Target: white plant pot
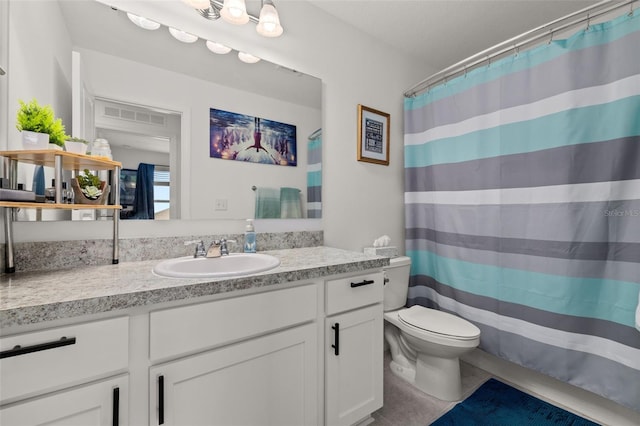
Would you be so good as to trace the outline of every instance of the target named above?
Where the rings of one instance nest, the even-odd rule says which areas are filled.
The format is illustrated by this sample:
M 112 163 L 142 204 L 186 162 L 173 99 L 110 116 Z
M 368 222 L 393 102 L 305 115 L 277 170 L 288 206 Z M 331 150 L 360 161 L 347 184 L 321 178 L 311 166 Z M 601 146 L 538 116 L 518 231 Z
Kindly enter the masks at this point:
M 87 144 L 80 142 L 69 141 L 65 141 L 65 149 L 67 152 L 81 154 L 86 154 L 87 150 Z
M 22 131 L 22 143 L 23 149 L 28 150 L 44 150 L 48 149 L 49 141 L 49 134 L 45 133 L 41 133 L 29 131 Z

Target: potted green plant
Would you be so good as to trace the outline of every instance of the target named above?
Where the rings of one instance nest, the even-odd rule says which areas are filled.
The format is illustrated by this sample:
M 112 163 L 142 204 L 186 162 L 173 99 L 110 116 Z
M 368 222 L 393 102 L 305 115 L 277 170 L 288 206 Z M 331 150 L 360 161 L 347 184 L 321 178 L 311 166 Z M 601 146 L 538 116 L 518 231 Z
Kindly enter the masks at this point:
M 89 142 L 81 138 L 67 136 L 65 140 L 64 146 L 66 151 L 79 154 L 86 154 Z
M 76 178 L 71 180 L 72 188 L 74 192 L 74 202 L 80 204 L 93 204 L 97 205 L 104 204 L 109 191 L 105 181 L 102 181 L 97 175 L 92 173 L 88 169 L 84 169 Z
M 27 103 L 19 99 L 20 106 L 16 119 L 16 128 L 23 133 L 23 147 L 26 149 L 47 149 L 47 144 L 54 144 L 62 148 L 66 137 L 64 125 L 60 119 L 55 119 L 53 108 L 49 105 L 42 106 L 34 99 Z

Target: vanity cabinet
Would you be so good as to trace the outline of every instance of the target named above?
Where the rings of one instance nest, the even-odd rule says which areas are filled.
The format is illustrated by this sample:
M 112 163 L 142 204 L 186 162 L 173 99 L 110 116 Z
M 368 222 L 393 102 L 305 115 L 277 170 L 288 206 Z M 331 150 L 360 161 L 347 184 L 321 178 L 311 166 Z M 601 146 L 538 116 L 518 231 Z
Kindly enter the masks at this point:
M 69 425 L 128 425 L 128 361 L 129 325 L 127 316 L 8 336 L 0 337 L 0 424 L 13 425 L 62 424 Z
M 105 425 L 275 425 L 352 425 L 368 418 L 371 413 L 382 406 L 383 338 L 382 314 L 383 276 L 380 268 L 324 277 L 260 286 L 261 277 L 248 277 L 246 289 L 148 305 L 60 320 L 58 327 L 26 325 L 3 329 L 0 338 L 0 424 Z M 173 291 L 169 286 L 158 291 Z
M 50 394 L 24 402 L 0 408 L 0 425 L 22 425 L 81 426 L 128 426 L 128 375 L 123 375 L 118 377 L 83 386 L 76 387 L 63 391 Z
M 318 360 L 317 331 L 317 285 L 310 284 L 286 289 L 153 312 L 150 317 L 150 358 L 154 361 L 180 356 L 175 360 L 151 366 L 149 377 L 150 425 L 275 425 L 317 425 L 317 382 Z
M 336 426 L 350 425 L 360 422 L 383 405 L 383 273 L 360 275 L 326 282 L 327 304 L 327 317 L 325 321 L 325 413 L 327 425 Z
M 150 373 L 151 424 L 180 426 L 184 425 L 201 426 L 230 425 L 317 425 L 316 395 L 317 391 L 316 377 L 317 365 L 316 324 L 307 324 L 280 332 L 256 338 L 168 363 L 152 367 Z

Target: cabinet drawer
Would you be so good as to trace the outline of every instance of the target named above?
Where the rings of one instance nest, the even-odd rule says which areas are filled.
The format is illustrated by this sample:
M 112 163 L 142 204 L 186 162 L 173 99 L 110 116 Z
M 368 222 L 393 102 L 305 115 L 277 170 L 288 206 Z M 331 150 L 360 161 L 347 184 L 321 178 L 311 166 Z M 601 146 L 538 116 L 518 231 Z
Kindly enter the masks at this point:
M 0 338 L 0 350 L 2 354 L 0 361 L 0 402 L 41 392 L 53 388 L 76 384 L 115 372 L 127 369 L 128 363 L 129 321 L 127 316 L 112 319 L 74 325 Z
M 339 279 L 327 281 L 326 285 L 327 299 L 327 315 L 331 315 L 337 313 L 380 302 L 383 300 L 383 272 L 377 272 L 375 273 L 365 274 Z
M 304 285 L 302 286 L 181 307 L 152 312 L 150 316 L 150 358 L 153 362 L 184 354 L 197 352 L 209 348 L 226 344 L 305 322 L 315 320 L 317 310 L 317 294 L 316 285 Z

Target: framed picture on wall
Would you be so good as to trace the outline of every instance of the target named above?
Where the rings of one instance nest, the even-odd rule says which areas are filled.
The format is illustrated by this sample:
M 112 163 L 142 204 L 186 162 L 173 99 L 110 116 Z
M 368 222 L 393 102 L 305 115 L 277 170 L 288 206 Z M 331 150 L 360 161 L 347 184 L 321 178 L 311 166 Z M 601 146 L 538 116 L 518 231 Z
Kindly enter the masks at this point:
M 357 161 L 361 161 L 385 165 L 389 165 L 390 114 L 385 113 L 359 104 L 358 107 L 358 145 L 357 149 L 358 155 Z
M 248 162 L 286 166 L 297 166 L 297 127 L 293 125 L 243 114 L 210 108 L 210 138 L 209 143 L 210 157 L 215 158 Z

